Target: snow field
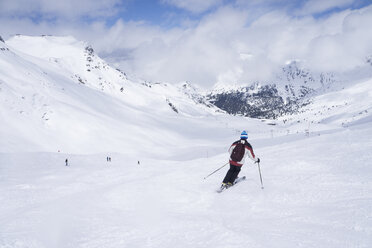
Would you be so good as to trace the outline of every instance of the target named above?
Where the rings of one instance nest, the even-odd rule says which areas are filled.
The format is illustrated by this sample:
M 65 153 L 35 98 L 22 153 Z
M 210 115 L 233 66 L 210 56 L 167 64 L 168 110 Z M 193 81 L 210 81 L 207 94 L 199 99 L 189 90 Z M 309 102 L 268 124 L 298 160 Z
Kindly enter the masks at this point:
M 0 200 L 7 203 L 0 206 L 0 247 L 339 247 L 369 247 L 372 243 L 372 188 L 370 163 L 372 142 L 370 127 L 358 128 L 308 138 L 288 137 L 286 141 L 278 144 L 275 139 L 267 140 L 264 145 L 258 140 L 251 141 L 256 153 L 261 159 L 261 167 L 265 189 L 261 190 L 257 166 L 248 160 L 239 175 L 247 175 L 247 180 L 219 195 L 215 192 L 227 170 L 227 166 L 205 180 L 203 178 L 226 162 L 227 152 L 215 156 L 181 160 L 142 157 L 138 166 L 138 157 L 120 154 L 110 154 L 112 162 L 106 162 L 106 154 L 78 155 L 51 153 L 4 153 L 0 155 Z M 66 167 L 63 160 L 68 156 L 70 165 Z

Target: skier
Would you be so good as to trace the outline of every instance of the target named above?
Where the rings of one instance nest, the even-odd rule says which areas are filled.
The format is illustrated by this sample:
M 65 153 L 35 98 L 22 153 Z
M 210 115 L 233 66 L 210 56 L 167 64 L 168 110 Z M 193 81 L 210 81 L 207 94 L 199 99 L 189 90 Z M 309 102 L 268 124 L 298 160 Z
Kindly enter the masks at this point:
M 68 159 L 66 157 L 65 164 L 67 167 L 68 165 Z
M 255 156 L 252 146 L 247 142 L 248 136 L 247 132 L 243 131 L 240 136 L 240 140 L 236 141 L 231 145 L 229 149 L 230 159 L 229 158 L 230 168 L 225 177 L 221 186 L 221 189 L 226 188 L 227 188 L 233 185 L 236 179 L 247 156 L 256 162 L 260 162 L 260 159 Z

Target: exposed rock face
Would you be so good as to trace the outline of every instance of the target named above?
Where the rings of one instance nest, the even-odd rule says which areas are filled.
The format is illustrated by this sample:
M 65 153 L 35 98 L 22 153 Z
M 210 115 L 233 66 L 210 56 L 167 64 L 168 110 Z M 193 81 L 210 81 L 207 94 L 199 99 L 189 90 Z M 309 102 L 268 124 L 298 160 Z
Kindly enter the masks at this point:
M 230 114 L 239 115 L 255 118 L 275 119 L 279 116 L 285 113 L 291 113 L 295 112 L 306 103 L 299 100 L 284 100 L 282 96 L 279 95 L 276 85 L 266 85 L 261 87 L 257 85 L 247 87 L 243 87 L 234 91 L 223 92 L 215 94 L 212 93 L 208 95 L 208 98 L 211 103 Z
M 275 119 L 284 114 L 289 114 L 296 113 L 300 108 L 309 103 L 310 96 L 320 90 L 324 90 L 335 82 L 332 74 L 327 73 L 313 74 L 308 70 L 301 68 L 297 62 L 292 62 L 282 69 L 281 73 L 277 75 L 275 79 L 270 82 L 264 83 L 255 83 L 249 86 L 243 86 L 228 90 L 220 89 L 213 91 L 207 95 L 207 99 L 214 105 L 230 114 L 239 115 L 255 118 Z

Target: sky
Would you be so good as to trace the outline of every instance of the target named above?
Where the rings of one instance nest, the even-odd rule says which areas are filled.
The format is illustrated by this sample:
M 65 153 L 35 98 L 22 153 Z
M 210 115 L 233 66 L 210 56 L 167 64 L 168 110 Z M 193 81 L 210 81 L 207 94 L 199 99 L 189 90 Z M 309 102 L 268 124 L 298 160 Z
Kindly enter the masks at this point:
M 372 0 L 202 0 L 63 0 L 0 0 L 0 35 L 6 40 L 15 34 L 34 35 L 46 34 L 59 36 L 70 35 L 92 45 L 96 52 L 114 66 L 119 68 L 127 73 L 151 82 L 160 82 L 177 83 L 187 81 L 205 88 L 209 88 L 222 84 L 249 84 L 256 80 L 269 81 L 287 63 L 294 60 L 301 61 L 301 65 L 314 71 L 342 72 L 351 70 L 364 64 L 367 56 L 372 56 L 372 32 L 370 26 L 372 22 Z

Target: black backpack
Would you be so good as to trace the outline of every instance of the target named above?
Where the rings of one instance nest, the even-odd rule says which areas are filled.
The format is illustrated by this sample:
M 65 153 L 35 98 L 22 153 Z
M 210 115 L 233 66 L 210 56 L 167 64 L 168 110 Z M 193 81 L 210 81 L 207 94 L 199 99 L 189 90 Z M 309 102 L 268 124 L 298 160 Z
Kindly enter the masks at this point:
M 245 152 L 245 145 L 243 143 L 239 142 L 234 148 L 231 154 L 231 160 L 235 161 L 236 162 L 240 162 L 244 156 Z

